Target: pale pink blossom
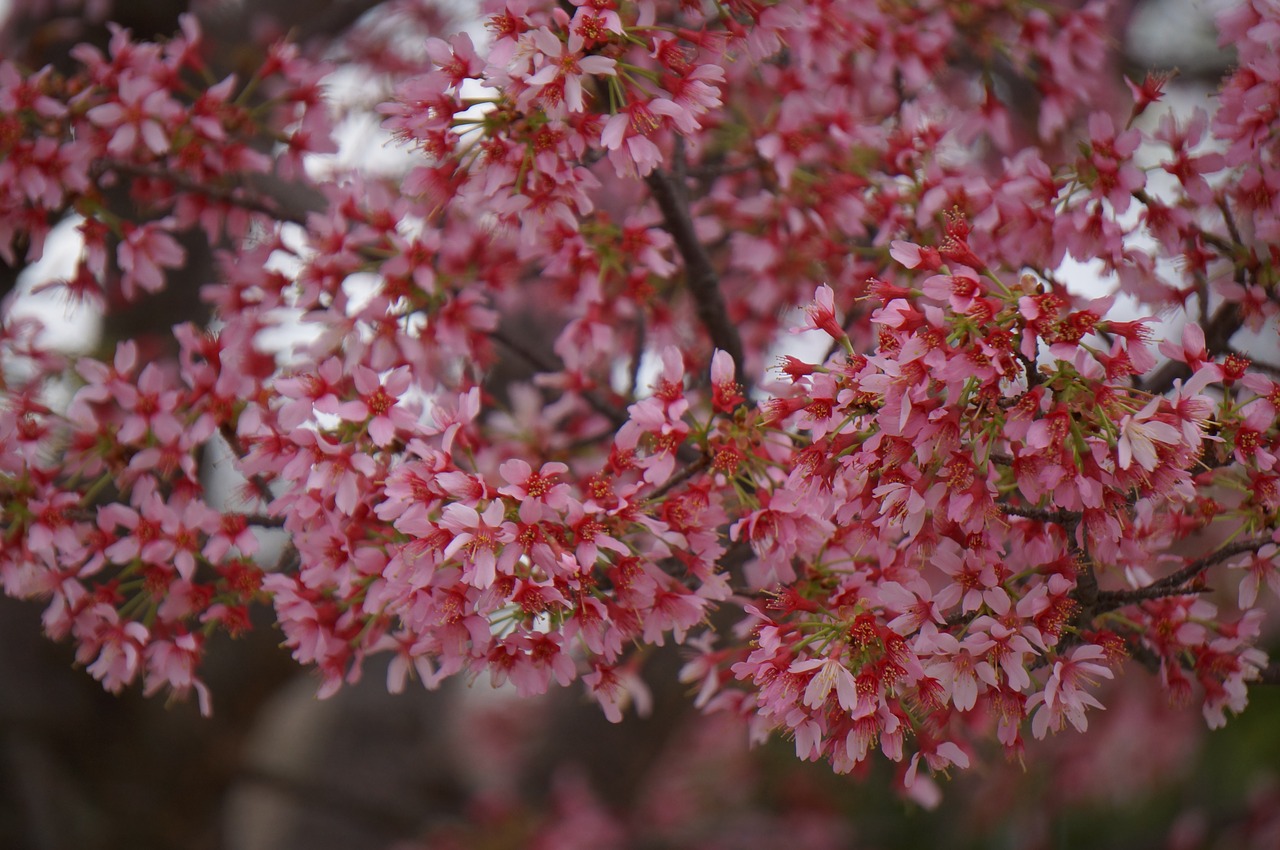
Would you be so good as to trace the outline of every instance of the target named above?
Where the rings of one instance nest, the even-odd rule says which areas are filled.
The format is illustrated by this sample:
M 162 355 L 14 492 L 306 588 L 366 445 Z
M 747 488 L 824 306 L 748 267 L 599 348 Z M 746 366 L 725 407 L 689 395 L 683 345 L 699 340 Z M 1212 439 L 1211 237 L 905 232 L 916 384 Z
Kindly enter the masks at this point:
M 1162 400 L 1154 398 L 1136 414 L 1126 415 L 1119 423 L 1120 436 L 1117 442 L 1117 458 L 1120 469 L 1127 469 L 1135 462 L 1148 472 L 1155 470 L 1158 460 L 1156 444 L 1177 445 L 1181 439 L 1181 432 L 1171 424 L 1154 418 Z
M 442 515 L 441 526 L 454 535 L 443 554 L 446 559 L 460 553 L 465 566 L 464 577 L 473 586 L 484 589 L 492 585 L 500 568 L 504 572 L 509 569 L 517 554 L 516 548 L 505 546 L 516 538 L 514 524 L 504 520 L 504 507 L 502 501 L 493 501 L 481 512 L 468 505 L 456 503 L 447 505 Z
M 813 709 L 823 707 L 832 689 L 836 691 L 838 702 L 842 709 L 851 713 L 857 709 L 859 701 L 854 677 L 839 655 L 829 655 L 821 658 L 814 658 L 793 662 L 788 669 L 794 673 L 812 673 L 812 677 L 806 687 L 803 704 Z
M 1065 721 L 1081 732 L 1087 729 L 1086 708 L 1103 709 L 1101 703 L 1084 688 L 1096 686 L 1099 678 L 1113 678 L 1112 670 L 1104 663 L 1105 651 L 1097 645 L 1086 645 L 1073 648 L 1068 658 L 1056 660 L 1043 692 L 1042 700 L 1032 719 L 1032 731 L 1036 738 L 1043 738 L 1048 730 L 1060 731 Z
M 106 149 L 112 154 L 120 156 L 130 155 L 140 140 L 152 154 L 160 155 L 168 152 L 170 144 L 169 137 L 172 128 L 180 122 L 183 112 L 179 104 L 151 78 L 137 76 L 125 76 L 120 82 L 117 91 L 119 100 L 97 105 L 88 111 L 87 116 L 94 124 L 113 133 Z
M 165 287 L 165 268 L 180 268 L 186 259 L 186 252 L 167 230 L 173 223 L 167 219 L 136 226 L 128 225 L 117 249 L 117 260 L 123 273 L 121 288 L 126 298 L 131 299 L 137 297 L 137 286 L 148 293 L 156 293 Z

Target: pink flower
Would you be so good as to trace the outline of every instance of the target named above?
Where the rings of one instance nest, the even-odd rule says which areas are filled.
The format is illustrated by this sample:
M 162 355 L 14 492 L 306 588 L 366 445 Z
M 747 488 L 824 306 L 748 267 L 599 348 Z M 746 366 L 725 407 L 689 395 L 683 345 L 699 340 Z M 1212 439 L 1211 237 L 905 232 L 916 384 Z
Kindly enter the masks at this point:
M 711 381 L 713 393 L 713 406 L 722 413 L 731 413 L 735 407 L 743 402 L 742 387 L 735 379 L 735 364 L 728 352 L 716 348 L 713 355 L 711 369 Z
M 1156 444 L 1177 445 L 1181 438 L 1181 430 L 1166 422 L 1152 419 L 1163 400 L 1158 397 L 1153 399 L 1137 414 L 1125 416 L 1119 424 L 1120 436 L 1117 442 L 1118 463 L 1121 469 L 1128 469 L 1135 460 L 1147 472 L 1154 471 L 1158 463 Z
M 310 449 L 299 453 L 282 472 L 287 478 L 304 481 L 305 491 L 332 494 L 336 507 L 346 516 L 354 515 L 357 506 L 373 485 L 371 479 L 377 468 L 373 458 L 348 443 L 341 443 L 329 437 L 300 427 L 290 435 L 302 447 Z
M 662 161 L 661 151 L 648 137 L 662 127 L 660 116 L 676 117 L 685 115 L 686 110 L 663 98 L 657 98 L 647 101 L 634 101 L 608 119 L 601 133 L 600 142 L 608 150 L 610 159 L 619 177 L 646 176 Z
M 944 538 L 938 545 L 932 556 L 931 563 L 950 578 L 951 582 L 935 595 L 933 602 L 942 612 L 960 603 L 962 614 L 980 610 L 984 604 L 993 610 L 1001 613 L 1009 609 L 1009 598 L 1003 587 L 995 564 L 974 552 L 963 550 L 952 538 Z
M 450 86 L 459 87 L 468 79 L 479 79 L 484 71 L 485 61 L 477 54 L 473 41 L 468 33 L 462 32 L 451 36 L 448 42 L 435 38 L 427 38 L 425 46 L 426 52 L 432 61 L 448 79 Z
M 311 419 L 314 411 L 336 414 L 344 380 L 342 362 L 336 357 L 329 357 L 312 370 L 278 378 L 273 386 L 282 397 L 293 400 L 281 406 L 278 415 L 278 421 L 282 428 L 292 429 Z
M 931 622 L 940 625 L 946 622 L 936 602 L 920 594 L 921 590 L 928 593 L 928 586 L 921 581 L 914 591 L 895 581 L 889 581 L 879 584 L 877 596 L 888 612 L 898 612 L 898 615 L 888 622 L 888 628 L 900 634 L 905 635 L 916 633 L 924 623 Z
M 169 129 L 181 122 L 184 114 L 182 109 L 156 81 L 147 77 L 127 76 L 121 79 L 117 90 L 118 100 L 94 107 L 87 112 L 88 119 L 97 126 L 114 132 L 106 149 L 117 157 L 131 154 L 140 139 L 153 154 L 159 155 L 169 152 Z
M 499 499 L 488 504 L 483 513 L 468 505 L 453 503 L 444 508 L 440 525 L 455 535 L 442 554 L 448 559 L 461 551 L 465 565 L 464 580 L 478 589 L 486 589 L 494 583 L 499 568 L 506 573 L 519 555 L 518 548 L 504 546 L 515 539 L 515 525 L 504 519 L 504 505 Z
M 554 511 L 563 511 L 568 507 L 570 496 L 570 487 L 563 483 L 554 483 L 554 478 L 568 472 L 568 466 L 558 462 L 545 462 L 536 473 L 526 461 L 517 458 L 506 461 L 499 467 L 499 472 L 509 485 L 498 489 L 498 493 L 523 502 L 544 505 Z
M 104 688 L 113 693 L 118 693 L 135 679 L 142 668 L 143 652 L 151 637 L 147 628 L 140 623 L 132 621 L 121 622 L 115 610 L 103 605 L 96 605 L 95 610 L 100 616 L 92 634 L 81 635 L 82 642 L 77 655 L 77 661 L 87 665 L 88 672 L 102 683 Z
M 582 38 L 576 34 L 570 35 L 567 43 L 543 26 L 532 33 L 532 39 L 545 64 L 535 73 L 526 79 L 530 94 L 539 98 L 550 113 L 562 103 L 569 113 L 580 113 L 584 110 L 583 78 L 589 75 L 615 75 L 616 60 L 602 56 L 581 54 Z
M 148 363 L 138 377 L 136 385 L 121 382 L 116 388 L 116 399 L 126 413 L 117 435 L 121 442 L 129 444 L 142 444 L 150 433 L 163 444 L 175 443 L 184 432 L 184 426 L 177 415 L 181 394 L 175 389 L 170 389 L 171 384 L 156 363 Z
M 1112 671 L 1102 662 L 1105 658 L 1105 649 L 1094 644 L 1076 647 L 1067 659 L 1056 660 L 1042 696 L 1042 702 L 1032 718 L 1032 730 L 1035 737 L 1041 740 L 1049 730 L 1061 730 L 1065 721 L 1081 732 L 1087 730 L 1086 708 L 1104 708 L 1095 698 L 1083 689 L 1087 686 L 1096 686 L 1098 678 L 1112 678 Z
M 607 719 L 613 723 L 621 723 L 623 710 L 629 705 L 634 704 L 638 717 L 647 717 L 652 707 L 652 699 L 649 689 L 634 672 L 622 668 L 600 665 L 596 665 L 593 671 L 583 676 L 583 681 L 591 695 L 595 697 L 604 711 Z
M 574 6 L 578 7 L 569 24 L 569 29 L 589 46 L 596 42 L 607 41 L 606 33 L 613 33 L 617 35 L 625 35 L 625 30 L 618 12 L 614 10 L 612 0 L 571 0 Z
M 807 318 L 805 324 L 792 330 L 797 333 L 812 330 L 821 330 L 836 340 L 842 340 L 847 337 L 837 318 L 834 306 L 834 291 L 828 284 L 822 284 L 817 288 L 813 303 L 805 308 Z
M 394 370 L 387 376 L 385 384 L 380 382 L 377 373 L 365 366 L 357 366 L 353 376 L 356 389 L 362 398 L 338 405 L 336 412 L 343 420 L 355 422 L 367 422 L 368 433 L 378 447 L 388 447 L 396 438 L 397 428 L 405 431 L 412 430 L 416 424 L 416 417 L 398 404 L 398 400 L 410 386 L 411 376 L 409 366 L 402 366 Z
M 117 249 L 117 260 L 122 273 L 121 289 L 126 299 L 132 300 L 137 294 L 137 286 L 150 293 L 157 292 L 164 288 L 165 280 L 163 268 L 180 268 L 186 259 L 185 251 L 167 230 L 175 223 L 168 218 L 135 226 L 126 222 L 124 236 Z
M 952 764 L 965 769 L 969 766 L 969 758 L 956 743 L 949 741 L 938 742 L 923 740 L 919 743 L 922 749 L 913 756 L 903 780 L 904 787 L 911 789 L 921 780 L 916 777 L 922 755 L 931 772 L 943 771 Z
M 426 432 L 442 434 L 441 443 L 442 450 L 447 454 L 452 450 L 453 444 L 480 413 L 480 388 L 475 387 L 453 399 L 451 404 L 438 400 L 432 411 L 433 422 Z
M 1221 367 L 1214 363 L 1207 351 L 1204 331 L 1197 323 L 1188 321 L 1183 325 L 1181 343 L 1176 343 L 1171 339 L 1161 340 L 1157 349 L 1163 354 L 1173 359 L 1187 364 L 1195 373 L 1205 368 L 1214 373 L 1214 380 L 1222 379 Z
M 151 696 L 167 685 L 178 698 L 185 697 L 192 689 L 196 691 L 201 714 L 208 718 L 212 713 L 212 699 L 208 686 L 194 673 L 202 655 L 201 642 L 195 634 L 180 634 L 169 640 L 157 640 L 148 645 L 145 652 L 147 671 L 144 680 L 144 695 Z
M 1280 568 L 1277 564 L 1277 556 L 1280 552 L 1276 544 L 1267 544 L 1243 562 L 1231 564 L 1231 568 L 1244 571 L 1238 590 L 1238 605 L 1241 610 L 1246 610 L 1254 607 L 1261 584 L 1265 582 L 1277 596 L 1280 596 Z
M 985 292 L 985 285 L 980 279 L 975 271 L 965 266 L 956 266 L 950 275 L 932 275 L 922 283 L 921 288 L 925 295 L 937 301 L 947 303 L 955 313 L 966 313 Z
M 926 674 L 940 683 L 945 697 L 949 698 L 957 711 L 966 712 L 973 709 L 981 692 L 987 690 L 978 673 L 979 660 L 996 644 L 985 635 L 976 634 L 968 636 L 962 643 L 947 632 L 930 632 L 922 634 L 915 644 L 916 651 L 921 654 L 930 653 L 933 657 L 925 666 Z
M 815 671 L 805 690 L 803 704 L 811 708 L 819 709 L 824 706 L 830 692 L 835 689 L 840 707 L 851 714 L 858 708 L 859 700 L 854 677 L 838 653 L 819 658 L 794 661 L 788 669 L 793 673 L 804 673 Z
M 899 240 L 891 241 L 890 253 L 891 257 L 908 269 L 922 268 L 927 271 L 936 271 L 942 264 L 941 258 L 936 248 L 930 247 L 923 247 L 910 242 Z

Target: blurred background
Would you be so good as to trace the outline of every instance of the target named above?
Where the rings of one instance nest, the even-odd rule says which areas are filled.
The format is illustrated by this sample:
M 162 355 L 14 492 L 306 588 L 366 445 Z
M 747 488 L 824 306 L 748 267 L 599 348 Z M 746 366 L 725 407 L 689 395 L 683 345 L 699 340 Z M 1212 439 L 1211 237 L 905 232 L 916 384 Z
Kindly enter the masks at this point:
M 194 704 L 142 698 L 135 689 L 115 698 L 74 665 L 71 650 L 41 637 L 39 605 L 0 599 L 0 848 L 7 850 L 368 850 L 423 848 L 916 848 L 1266 848 L 1280 848 L 1280 692 L 1255 687 L 1248 711 L 1221 731 L 1209 733 L 1195 706 L 1170 707 L 1150 676 L 1134 664 L 1113 688 L 1133 691 L 1090 718 L 1090 731 L 1029 743 L 1025 767 L 991 751 L 979 765 L 944 784 L 940 804 L 928 810 L 891 792 L 894 767 L 876 763 L 854 777 L 833 776 L 826 765 L 798 764 L 787 741 L 748 750 L 745 729 L 725 717 L 701 717 L 676 679 L 679 650 L 657 652 L 647 664 L 656 702 L 652 716 L 611 726 L 576 687 L 532 701 L 478 682 L 452 682 L 439 691 L 387 695 L 382 671 L 373 663 L 361 683 L 322 703 L 313 698 L 318 681 L 292 663 L 266 618 L 242 638 L 215 637 L 204 673 L 216 698 L 213 718 L 201 718 Z M 169 35 L 183 11 L 199 15 L 220 71 L 252 70 L 269 42 L 287 32 L 309 49 L 352 67 L 373 57 L 386 69 L 421 61 L 421 38 L 477 25 L 478 12 L 472 4 L 411 0 L 15 0 L 0 4 L 0 55 L 32 68 L 67 65 L 72 44 L 107 42 L 106 20 L 118 21 L 140 37 Z M 1202 104 L 1232 59 L 1217 49 L 1207 4 L 1161 0 L 1120 6 L 1115 35 L 1131 74 L 1179 68 L 1173 98 Z M 53 322 L 70 340 L 105 347 L 124 336 L 166 334 L 172 324 L 202 315 L 195 290 L 211 274 L 210 249 L 193 234 L 186 245 L 190 261 L 160 297 L 107 317 L 57 313 Z M 347 156 L 384 150 L 373 119 L 363 109 L 383 91 L 377 76 L 340 79 L 346 111 L 344 146 Z M 12 268 L 0 262 L 0 292 L 5 311 L 34 309 L 27 291 L 54 267 Z M 394 152 L 375 158 L 394 167 Z

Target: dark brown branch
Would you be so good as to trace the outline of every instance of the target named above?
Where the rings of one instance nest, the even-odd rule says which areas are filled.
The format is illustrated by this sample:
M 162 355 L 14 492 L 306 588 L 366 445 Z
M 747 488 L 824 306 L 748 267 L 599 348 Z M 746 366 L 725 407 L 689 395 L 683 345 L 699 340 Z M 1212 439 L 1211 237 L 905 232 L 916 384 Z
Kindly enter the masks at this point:
M 197 182 L 182 174 L 158 168 L 114 160 L 104 160 L 94 165 L 95 177 L 109 173 L 164 181 L 184 192 L 201 196 L 250 211 L 260 213 L 282 222 L 288 222 L 303 226 L 307 221 L 302 213 L 287 210 L 262 198 L 247 195 L 242 189 L 225 187 Z
M 243 458 L 247 452 L 237 433 L 228 423 L 222 423 L 219 428 L 219 432 L 237 458 Z M 264 505 L 268 505 L 274 500 L 274 496 L 271 492 L 269 482 L 257 474 L 248 476 L 248 482 L 254 489 L 258 497 Z
M 1242 247 L 1244 243 L 1229 207 L 1224 198 L 1219 198 L 1217 202 L 1218 208 L 1222 214 L 1225 223 L 1232 240 L 1236 246 Z
M 1179 596 L 1200 595 L 1211 591 L 1207 588 L 1201 588 L 1180 586 L 1172 587 L 1157 587 L 1153 585 L 1139 589 L 1124 591 L 1099 591 L 1096 599 L 1098 608 L 1104 611 L 1147 600 Z
M 540 372 L 552 374 L 562 371 L 562 367 L 540 352 L 525 346 L 500 330 L 496 329 L 489 333 L 490 338 L 526 360 Z M 582 389 L 576 391 L 591 407 L 609 419 L 615 426 L 619 426 L 629 420 L 626 412 L 591 390 Z
M 1048 509 L 1002 505 L 1001 510 L 1003 514 L 1066 526 L 1073 526 L 1079 523 L 1082 517 L 1082 512 L 1059 509 L 1053 510 Z
M 285 524 L 284 518 L 280 517 L 274 517 L 262 514 L 235 514 L 233 513 L 228 516 L 239 516 L 249 525 L 264 528 L 283 528 Z
M 969 611 L 971 612 L 954 614 L 946 619 L 945 626 L 948 630 L 961 626 L 966 625 L 976 619 L 979 614 L 979 611 Z
M 729 317 L 719 285 L 719 278 L 704 247 L 698 239 L 690 214 L 684 179 L 683 147 L 677 139 L 673 175 L 657 169 L 645 179 L 663 217 L 664 227 L 672 236 L 684 262 L 686 283 L 695 302 L 699 319 L 708 332 L 714 345 L 729 353 L 735 364 L 737 379 L 745 385 L 744 353 L 738 330 Z
M 1254 552 L 1272 542 L 1272 535 L 1266 534 L 1233 542 L 1190 563 L 1182 569 L 1153 583 L 1152 587 L 1171 587 L 1183 585 L 1210 567 L 1236 555 L 1248 552 Z
M 1078 570 L 1077 585 L 1072 594 L 1081 606 L 1078 618 L 1080 622 L 1090 622 L 1099 612 L 1103 593 L 1099 588 L 1097 577 L 1091 561 L 1084 560 Z M 1073 540 L 1070 545 L 1072 550 L 1077 549 Z
M 707 468 L 710 464 L 710 456 L 701 453 L 694 462 L 675 473 L 668 480 L 658 487 L 643 500 L 643 504 L 649 504 L 661 498 L 671 491 Z
M 1204 328 L 1206 349 L 1212 356 L 1230 350 L 1229 341 L 1241 325 L 1240 309 L 1236 303 L 1226 303 L 1219 307 Z M 1143 390 L 1160 395 L 1171 388 L 1175 380 L 1189 378 L 1192 374 L 1190 368 L 1184 363 L 1177 361 L 1169 361 L 1162 366 L 1144 382 Z
M 1263 535 L 1231 543 L 1188 564 L 1176 572 L 1145 587 L 1122 591 L 1105 591 L 1098 594 L 1098 604 L 1110 610 L 1118 607 L 1151 599 L 1202 593 L 1204 589 L 1187 586 L 1210 567 L 1237 555 L 1258 550 L 1272 541 L 1271 535 Z

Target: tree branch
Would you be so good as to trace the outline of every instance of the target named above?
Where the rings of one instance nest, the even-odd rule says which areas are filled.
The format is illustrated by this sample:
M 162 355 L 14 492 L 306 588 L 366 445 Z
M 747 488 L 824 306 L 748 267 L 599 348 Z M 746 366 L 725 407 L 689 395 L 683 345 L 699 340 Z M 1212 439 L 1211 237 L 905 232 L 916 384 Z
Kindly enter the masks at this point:
M 284 518 L 255 513 L 249 514 L 239 514 L 228 512 L 226 516 L 238 516 L 243 519 L 249 525 L 264 528 L 273 528 L 280 529 L 284 528 L 285 522 Z
M 1241 325 L 1240 309 L 1236 303 L 1225 303 L 1219 307 L 1204 329 L 1206 349 L 1212 356 L 1230 350 L 1229 342 Z M 1143 389 L 1154 394 L 1162 394 L 1171 388 L 1175 380 L 1189 378 L 1192 373 L 1187 364 L 1177 361 L 1168 361 L 1144 382 Z
M 1073 526 L 1079 523 L 1082 517 L 1082 512 L 1059 509 L 1055 510 L 1007 505 L 1001 505 L 1000 510 L 1007 515 L 1024 518 L 1066 526 Z
M 561 367 L 540 352 L 525 346 L 500 330 L 496 329 L 489 333 L 490 338 L 507 348 L 533 365 L 540 372 L 552 374 L 562 371 Z M 575 391 L 594 409 L 610 420 L 616 427 L 626 422 L 629 417 L 625 411 L 612 404 L 595 392 L 584 388 Z
M 159 180 L 169 183 L 184 192 L 205 197 L 250 211 L 260 213 L 282 222 L 289 222 L 303 227 L 306 222 L 305 215 L 299 212 L 287 210 L 262 198 L 246 195 L 239 187 L 230 188 L 197 182 L 178 172 L 115 160 L 105 160 L 94 164 L 93 171 L 96 176 L 101 176 L 109 172 L 136 177 Z
M 675 473 L 665 482 L 657 488 L 643 500 L 642 504 L 647 505 L 659 500 L 668 493 L 710 466 L 710 455 L 700 454 L 694 462 Z
M 735 364 L 738 380 L 745 385 L 744 356 L 742 344 L 736 325 L 730 320 L 719 285 L 719 278 L 704 247 L 698 239 L 690 214 L 684 179 L 684 162 L 683 145 L 677 137 L 673 175 L 656 169 L 645 179 L 662 214 L 665 228 L 672 236 L 684 262 L 686 283 L 695 303 L 699 319 L 708 332 L 714 345 L 729 353 Z
M 235 430 L 227 423 L 222 423 L 219 427 L 219 433 L 226 442 L 234 455 L 238 458 L 243 458 L 247 453 L 246 449 Z M 254 474 L 247 477 L 248 482 L 264 505 L 269 505 L 275 499 L 270 488 L 270 483 L 260 475 Z
M 1262 535 L 1232 543 L 1189 563 L 1181 569 L 1144 587 L 1126 591 L 1103 591 L 1098 594 L 1098 603 L 1110 610 L 1125 605 L 1152 599 L 1202 593 L 1203 589 L 1185 586 L 1211 566 L 1243 553 L 1255 551 L 1272 542 L 1272 535 Z
M 1248 552 L 1254 552 L 1272 542 L 1272 535 L 1268 534 L 1236 541 L 1227 545 L 1192 562 L 1180 570 L 1153 583 L 1152 587 L 1171 587 L 1181 585 L 1194 578 L 1209 567 L 1236 555 Z

